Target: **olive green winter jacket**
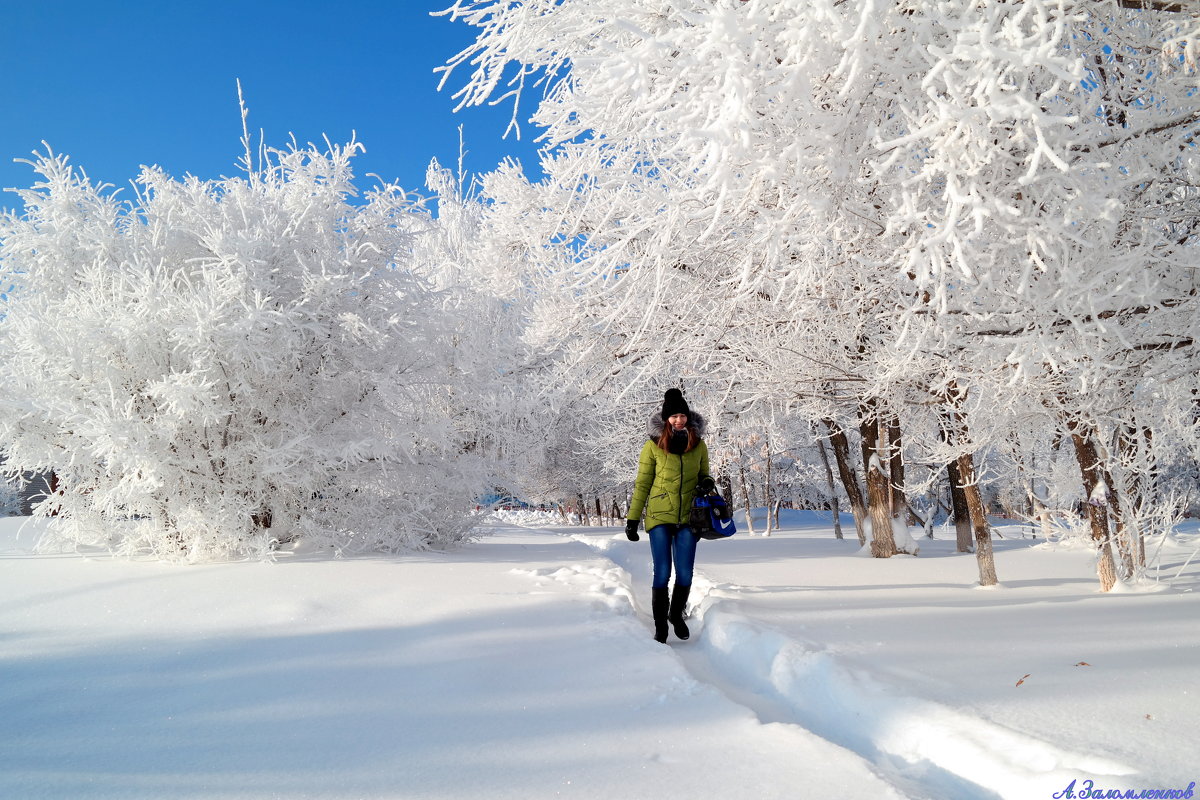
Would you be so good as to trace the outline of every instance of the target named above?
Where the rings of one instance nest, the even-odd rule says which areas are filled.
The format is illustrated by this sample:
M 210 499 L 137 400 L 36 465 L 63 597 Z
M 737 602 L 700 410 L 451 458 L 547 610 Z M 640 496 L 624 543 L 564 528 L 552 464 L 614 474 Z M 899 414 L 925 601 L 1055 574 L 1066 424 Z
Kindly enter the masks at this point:
M 698 480 L 710 475 L 707 446 L 702 439 L 691 452 L 675 454 L 662 450 L 655 441 L 662 428 L 662 419 L 656 412 L 651 419 L 647 431 L 650 438 L 644 444 L 639 457 L 639 464 L 628 519 L 637 520 L 645 514 L 644 526 L 647 531 L 660 524 L 687 524 Z M 705 425 L 701 416 L 692 411 L 687 425 L 696 429 L 698 435 L 702 435 Z

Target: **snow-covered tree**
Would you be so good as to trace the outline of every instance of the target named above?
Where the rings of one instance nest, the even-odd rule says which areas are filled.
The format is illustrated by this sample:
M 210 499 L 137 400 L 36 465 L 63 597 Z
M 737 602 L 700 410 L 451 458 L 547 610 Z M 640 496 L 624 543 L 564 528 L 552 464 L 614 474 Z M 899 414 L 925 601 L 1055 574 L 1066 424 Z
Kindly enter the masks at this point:
M 456 371 L 453 334 L 463 314 L 426 277 L 437 265 L 417 263 L 415 244 L 434 224 L 420 205 L 393 186 L 381 186 L 353 205 L 352 142 L 345 147 L 263 150 L 261 164 L 251 167 L 248 147 L 244 178 L 175 180 L 156 168 L 142 171 L 134 198 L 125 202 L 52 153 L 32 162 L 42 181 L 22 193 L 26 211 L 8 215 L 0 226 L 0 283 L 16 283 L 0 328 L 0 442 L 10 470 L 55 471 L 59 489 L 37 512 L 52 515 L 52 543 L 106 546 L 118 552 L 193 559 L 263 554 L 300 532 L 342 550 L 441 545 L 468 536 L 473 499 L 490 481 L 482 457 L 471 452 L 453 413 L 470 391 Z
M 1150 391 L 1171 409 L 1188 407 L 1193 374 L 1196 92 L 1190 35 L 1197 15 L 1185 4 L 1121 2 L 930 0 L 906 2 L 635 2 L 631 0 L 459 0 L 445 13 L 479 28 L 479 39 L 448 66 L 474 69 L 459 95 L 464 104 L 528 99 L 532 86 L 542 90 L 533 115 L 548 148 L 535 216 L 548 248 L 568 251 L 537 279 L 545 313 L 532 321 L 546 343 L 569 349 L 564 376 L 592 371 L 636 394 L 650 383 L 683 375 L 722 376 L 733 411 L 778 405 L 826 427 L 851 501 L 862 468 L 867 502 L 855 506 L 861 532 L 869 510 L 876 555 L 894 553 L 890 532 L 908 507 L 902 454 L 924 466 L 917 491 L 945 471 L 971 519 L 959 547 L 977 549 L 982 583 L 994 582 L 984 482 L 1033 485 L 1011 459 L 995 459 L 1028 424 L 1078 443 L 1079 491 L 1088 503 L 1105 589 L 1113 584 L 1108 498 L 1117 481 L 1096 473 L 1112 432 L 1134 424 L 1129 414 Z M 1192 452 L 1196 433 L 1172 410 L 1174 445 Z M 1011 464 L 1002 475 L 981 468 L 985 462 Z M 857 432 L 863 459 L 850 459 Z

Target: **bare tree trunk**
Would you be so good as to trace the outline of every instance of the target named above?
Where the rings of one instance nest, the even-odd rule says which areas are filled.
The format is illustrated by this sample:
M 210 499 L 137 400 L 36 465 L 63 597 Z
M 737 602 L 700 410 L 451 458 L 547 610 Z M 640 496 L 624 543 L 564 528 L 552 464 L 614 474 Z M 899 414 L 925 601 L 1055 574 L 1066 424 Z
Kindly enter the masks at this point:
M 958 456 L 956 465 L 958 481 L 965 498 L 974 536 L 975 550 L 981 586 L 990 586 L 998 583 L 990 530 L 987 522 L 986 511 L 978 485 L 972 454 L 968 452 Z M 960 409 L 966 394 L 952 383 L 945 397 L 949 439 L 952 444 L 960 446 L 969 441 L 966 423 Z
M 770 437 L 766 438 L 766 475 L 764 485 L 764 505 L 766 512 L 765 530 L 764 535 L 769 537 L 773 530 L 773 523 L 771 510 L 773 506 L 773 489 L 772 485 L 773 469 L 773 463 Z
M 850 460 L 848 439 L 844 430 L 830 420 L 825 420 L 824 423 L 830 435 L 830 443 L 834 451 L 838 471 L 851 506 L 860 547 L 866 544 L 865 529 L 865 522 L 867 514 L 861 488 Z
M 958 474 L 963 481 L 963 489 L 972 523 L 981 586 L 990 586 L 998 584 L 998 580 L 995 569 L 993 548 L 986 516 L 986 511 L 976 479 L 972 455 L 968 453 L 960 456 L 957 461 Z
M 1136 425 L 1131 424 L 1123 426 L 1118 437 L 1117 447 L 1121 462 L 1130 468 L 1121 470 L 1125 477 L 1122 488 L 1128 499 L 1129 512 L 1128 517 L 1133 520 L 1139 519 L 1145 507 L 1143 463 L 1139 451 L 1139 437 Z M 1129 529 L 1129 548 L 1138 566 L 1145 567 L 1144 531 L 1139 524 L 1136 529 Z
M 1093 440 L 1099 460 L 1097 467 L 1098 474 L 1108 490 L 1105 498 L 1111 508 L 1110 517 L 1115 528 L 1114 534 L 1110 536 L 1110 541 L 1115 545 L 1120 564 L 1119 577 L 1130 580 L 1134 575 L 1135 544 L 1131 535 L 1132 528 L 1128 524 L 1127 518 L 1132 511 L 1132 507 L 1126 507 L 1122 499 L 1125 494 L 1124 483 L 1124 473 L 1119 462 L 1115 464 L 1111 453 L 1094 435 Z M 1119 453 L 1122 428 L 1116 431 L 1116 445 Z
M 840 522 L 839 501 L 832 471 L 822 437 L 818 436 L 816 440 L 819 456 L 825 472 L 829 489 L 830 506 L 833 516 L 833 522 L 835 538 L 840 540 L 844 538 Z
M 739 480 L 745 508 L 747 532 L 751 535 L 755 533 L 754 528 L 750 494 L 746 479 L 744 463 L 741 452 L 739 447 Z
M 874 558 L 889 558 L 897 553 L 891 522 L 889 479 L 884 473 L 885 465 L 880 455 L 881 440 L 875 400 L 863 403 L 860 429 L 865 464 L 869 514 L 872 523 L 871 552 Z
M 1115 535 L 1111 537 L 1115 544 L 1120 563 L 1119 576 L 1125 579 L 1131 579 L 1134 574 L 1135 544 L 1130 534 L 1133 529 L 1127 525 L 1127 514 L 1121 500 L 1122 492 L 1119 485 L 1114 479 L 1113 472 L 1101 466 L 1100 471 L 1102 479 L 1109 488 L 1108 499 L 1111 505 L 1111 517 L 1115 527 Z
M 1026 495 L 1027 517 L 1031 520 L 1030 527 L 1032 536 L 1036 539 L 1037 531 L 1032 523 L 1033 519 L 1041 519 L 1043 505 L 1038 498 L 1036 488 L 1036 475 L 1037 471 L 1036 450 L 1031 448 L 1028 458 L 1028 479 L 1025 483 Z
M 880 438 L 886 435 L 889 455 L 888 464 L 891 525 L 893 533 L 898 526 L 905 532 L 901 544 L 897 545 L 897 552 L 909 553 L 911 539 L 909 528 L 918 522 L 918 518 L 912 510 L 905 489 L 905 478 L 903 461 L 901 428 L 898 417 L 893 415 L 885 427 L 881 418 Z M 916 555 L 917 549 L 913 548 L 911 554 Z
M 956 552 L 965 553 L 973 552 L 972 540 L 973 534 L 969 508 L 963 486 L 963 481 L 959 471 L 957 461 L 951 461 L 945 465 L 950 486 L 951 501 L 953 516 L 956 532 Z
M 893 416 L 888 426 L 888 433 L 890 453 L 889 469 L 891 478 L 890 486 L 892 507 L 894 517 L 904 513 L 907 526 L 912 526 L 918 523 L 909 506 L 905 485 L 905 470 L 902 453 L 902 433 L 898 418 Z
M 1066 419 L 1066 426 L 1071 436 L 1080 470 L 1083 485 L 1087 499 L 1085 503 L 1093 540 L 1098 550 L 1097 571 L 1102 591 L 1110 591 L 1117 582 L 1116 568 L 1111 546 L 1107 506 L 1106 487 L 1103 483 L 1099 454 L 1094 439 L 1094 431 L 1090 425 L 1068 415 Z
M 1156 499 L 1158 495 L 1158 482 L 1156 478 L 1152 430 L 1148 427 L 1142 426 L 1142 439 L 1144 450 L 1144 461 L 1147 466 L 1147 470 L 1144 474 L 1139 493 L 1141 503 L 1146 502 L 1146 498 Z M 1144 531 L 1139 531 L 1139 564 L 1144 567 L 1146 563 L 1145 556 L 1145 544 Z

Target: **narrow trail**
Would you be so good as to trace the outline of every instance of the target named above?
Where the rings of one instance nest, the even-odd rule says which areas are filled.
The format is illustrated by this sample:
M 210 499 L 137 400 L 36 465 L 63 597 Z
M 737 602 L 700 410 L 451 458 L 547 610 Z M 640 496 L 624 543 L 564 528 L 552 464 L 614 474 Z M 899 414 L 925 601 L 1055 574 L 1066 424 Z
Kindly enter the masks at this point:
M 740 587 L 715 583 L 697 569 L 689 610 L 690 641 L 669 640 L 672 652 L 695 680 L 710 686 L 756 715 L 761 722 L 795 726 L 864 757 L 881 777 L 906 796 L 936 800 L 958 800 L 962 797 L 1016 799 L 1047 796 L 1083 772 L 1112 787 L 1123 786 L 1133 769 L 1110 760 L 1071 751 L 1024 733 L 1008 729 L 965 711 L 910 694 L 860 666 L 847 663 L 815 642 L 801 641 L 739 612 Z M 538 577 L 578 582 L 581 572 L 587 572 L 591 590 L 605 596 L 615 613 L 634 613 L 650 629 L 648 565 L 645 549 L 618 538 L 589 536 L 557 530 L 567 540 L 584 544 L 607 562 L 602 567 L 573 565 Z

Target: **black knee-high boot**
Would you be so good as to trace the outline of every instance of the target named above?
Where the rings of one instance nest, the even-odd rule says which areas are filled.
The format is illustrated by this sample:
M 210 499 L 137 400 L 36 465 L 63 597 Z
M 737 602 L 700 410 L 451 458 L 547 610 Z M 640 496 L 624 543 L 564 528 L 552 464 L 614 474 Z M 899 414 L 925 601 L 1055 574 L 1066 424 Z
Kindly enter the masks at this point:
M 665 644 L 668 634 L 669 596 L 668 587 L 654 587 L 652 591 L 652 612 L 655 631 L 654 636 L 655 640 Z
M 674 629 L 676 636 L 683 641 L 689 639 L 690 632 L 684 620 L 684 613 L 690 592 L 690 585 L 683 586 L 675 584 L 669 607 L 668 618 Z

